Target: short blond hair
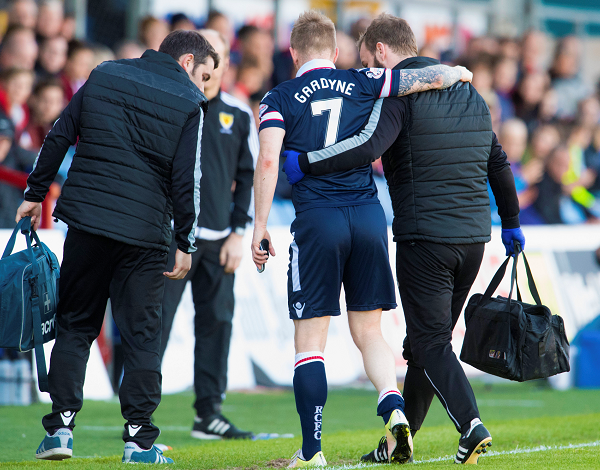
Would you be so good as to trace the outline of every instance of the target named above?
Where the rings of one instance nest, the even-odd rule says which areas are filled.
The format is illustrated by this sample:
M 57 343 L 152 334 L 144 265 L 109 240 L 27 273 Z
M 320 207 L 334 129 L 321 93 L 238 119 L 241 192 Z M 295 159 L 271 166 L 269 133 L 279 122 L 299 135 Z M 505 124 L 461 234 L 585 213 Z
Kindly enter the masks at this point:
M 306 55 L 310 53 L 318 53 L 326 51 L 334 52 L 337 46 L 336 41 L 336 32 L 335 27 L 331 19 L 316 10 L 311 10 L 301 14 L 292 29 L 290 41 L 290 46 L 301 55 Z

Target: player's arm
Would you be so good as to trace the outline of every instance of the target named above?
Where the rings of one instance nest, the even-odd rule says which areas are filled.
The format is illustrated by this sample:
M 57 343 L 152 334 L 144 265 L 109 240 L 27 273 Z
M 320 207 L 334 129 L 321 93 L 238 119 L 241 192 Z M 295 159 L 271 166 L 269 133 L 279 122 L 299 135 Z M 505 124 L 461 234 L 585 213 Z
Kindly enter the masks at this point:
M 437 64 L 419 69 L 403 69 L 399 70 L 383 69 L 359 69 L 359 79 L 366 90 L 376 98 L 382 98 L 408 95 L 414 93 L 437 89 L 445 89 L 459 81 L 470 82 L 472 78 L 472 73 L 464 67 L 459 66 L 451 67 L 441 64 Z
M 255 218 L 253 237 L 251 249 L 254 263 L 258 268 L 267 262 L 268 255 L 259 248 L 260 241 L 265 238 L 269 240 L 270 254 L 274 256 L 275 252 L 267 230 L 267 222 L 275 191 L 279 169 L 279 156 L 286 131 L 280 127 L 265 127 L 260 130 L 259 137 L 260 149 L 254 176 Z
M 368 121 L 363 130 L 357 135 L 320 150 L 307 153 L 298 153 L 297 162 L 301 173 L 316 176 L 348 170 L 371 163 L 381 156 L 392 144 L 396 140 L 402 129 L 406 114 L 406 106 L 405 99 L 380 99 L 376 101 Z M 291 184 L 300 180 L 291 181 L 290 176 L 292 172 L 289 167 L 294 163 L 294 156 L 287 150 L 284 154 L 287 158 L 283 168 Z
M 459 81 L 468 82 L 472 80 L 472 73 L 464 67 L 460 66 L 451 67 L 439 64 L 419 69 L 412 69 L 392 70 L 392 80 L 394 79 L 393 74 L 398 73 L 398 79 L 397 96 L 403 96 L 414 93 L 426 91 L 434 89 L 444 89 L 449 87 Z

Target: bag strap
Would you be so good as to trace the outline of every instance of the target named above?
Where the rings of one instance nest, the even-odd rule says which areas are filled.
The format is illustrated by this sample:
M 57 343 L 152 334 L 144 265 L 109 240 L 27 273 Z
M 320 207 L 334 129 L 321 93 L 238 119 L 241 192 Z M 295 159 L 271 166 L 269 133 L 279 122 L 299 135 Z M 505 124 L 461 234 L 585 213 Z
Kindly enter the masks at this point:
M 517 264 L 519 253 L 520 252 L 516 251 L 513 260 L 513 264 L 511 272 L 511 282 L 510 289 L 507 301 L 506 312 L 510 312 L 511 307 L 512 293 L 517 280 Z M 517 287 L 517 297 L 520 302 L 520 293 L 518 290 L 518 284 Z M 508 256 L 507 261 L 512 257 Z
M 530 267 L 526 257 L 523 252 L 523 258 L 526 270 L 527 277 L 529 289 L 532 296 L 537 305 L 540 306 L 542 305 L 541 299 L 534 281 Z
M 43 311 L 43 301 L 39 291 L 39 280 L 40 272 L 38 264 L 33 252 L 31 241 L 30 227 L 29 223 L 25 223 L 27 226 L 27 232 L 23 227 L 22 232 L 26 233 L 27 249 L 31 263 L 33 276 L 30 280 L 32 296 L 31 294 L 34 344 L 38 377 L 38 382 L 40 391 L 45 392 L 49 392 L 49 388 L 47 371 L 43 346 L 43 337 L 41 315 L 41 311 Z
M 517 300 L 520 302 L 522 302 L 522 298 L 519 286 L 518 279 L 518 269 L 517 272 L 515 274 L 515 281 L 517 293 Z
M 507 266 L 510 260 L 510 257 L 507 258 L 498 269 L 487 288 L 482 297 L 480 302 L 482 302 L 490 299 L 500 284 L 505 274 Z
M 39 390 L 43 392 L 49 392 L 49 387 L 43 342 L 43 337 L 41 315 L 41 306 L 43 299 L 37 294 L 36 297 L 32 297 L 33 330 L 34 334 L 34 343 L 38 378 Z
M 23 217 L 17 224 L 10 238 L 4 251 L 1 260 L 11 255 L 15 245 L 16 237 L 19 231 L 22 231 L 22 233 L 29 233 L 30 227 L 30 217 Z
M 521 295 L 517 280 L 517 265 L 518 257 L 521 252 L 519 244 L 515 244 L 515 256 L 508 256 L 506 259 L 498 269 L 494 275 L 487 288 L 480 300 L 480 303 L 484 302 L 490 299 L 500 284 L 506 273 L 506 269 L 512 257 L 513 260 L 513 264 L 511 272 L 511 282 L 510 289 L 507 301 L 507 306 L 506 311 L 510 311 L 513 290 L 516 284 L 517 295 L 517 299 L 520 303 L 522 300 Z

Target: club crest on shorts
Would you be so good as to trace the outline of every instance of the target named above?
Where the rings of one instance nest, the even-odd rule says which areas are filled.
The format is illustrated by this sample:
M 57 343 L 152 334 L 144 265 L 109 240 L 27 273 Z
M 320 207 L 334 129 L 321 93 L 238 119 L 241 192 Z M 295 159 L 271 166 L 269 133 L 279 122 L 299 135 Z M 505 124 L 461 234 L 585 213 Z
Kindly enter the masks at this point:
M 231 128 L 234 122 L 234 116 L 231 114 L 223 112 L 219 112 L 219 121 L 222 127 L 220 130 L 221 133 L 231 134 L 232 133 Z
M 299 303 L 301 302 L 296 302 L 293 306 L 296 312 L 298 318 L 301 318 L 303 313 L 304 308 L 304 304 Z

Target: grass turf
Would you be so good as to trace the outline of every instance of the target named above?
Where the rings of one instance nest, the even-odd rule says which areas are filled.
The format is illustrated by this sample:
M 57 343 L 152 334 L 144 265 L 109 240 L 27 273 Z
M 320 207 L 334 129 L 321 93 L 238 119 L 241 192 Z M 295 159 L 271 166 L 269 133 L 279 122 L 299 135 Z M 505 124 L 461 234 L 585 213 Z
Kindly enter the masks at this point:
M 481 459 L 479 464 L 499 469 L 596 468 L 600 468 L 600 393 L 593 390 L 576 390 L 561 392 L 541 388 L 537 383 L 487 385 L 474 383 L 482 418 L 494 438 L 493 454 Z M 163 431 L 158 441 L 175 448 L 165 454 L 175 459 L 175 464 L 167 467 L 186 469 L 240 469 L 277 468 L 287 465 L 292 454 L 300 445 L 300 429 L 292 393 L 288 391 L 264 391 L 260 393 L 230 393 L 223 411 L 238 427 L 258 432 L 293 433 L 295 438 L 258 441 L 200 441 L 190 437 L 193 414 L 191 393 L 165 396 L 155 415 L 155 422 Z M 27 407 L 0 407 L 1 468 L 27 469 L 31 468 L 98 469 L 123 468 L 120 462 L 123 446 L 121 439 L 123 422 L 117 400 L 110 402 L 87 401 L 76 419 L 77 425 L 74 434 L 74 458 L 61 462 L 35 461 L 34 453 L 44 434 L 39 419 L 50 410 L 50 405 L 38 404 Z M 375 416 L 376 394 L 373 390 L 330 390 L 324 417 L 323 450 L 329 464 L 355 466 L 361 455 L 373 449 L 383 433 L 382 420 Z M 420 467 L 431 468 L 450 465 L 457 446 L 458 435 L 441 405 L 435 400 L 425 423 L 415 440 L 415 457 Z M 529 448 L 596 443 L 589 446 L 510 454 L 515 449 Z

